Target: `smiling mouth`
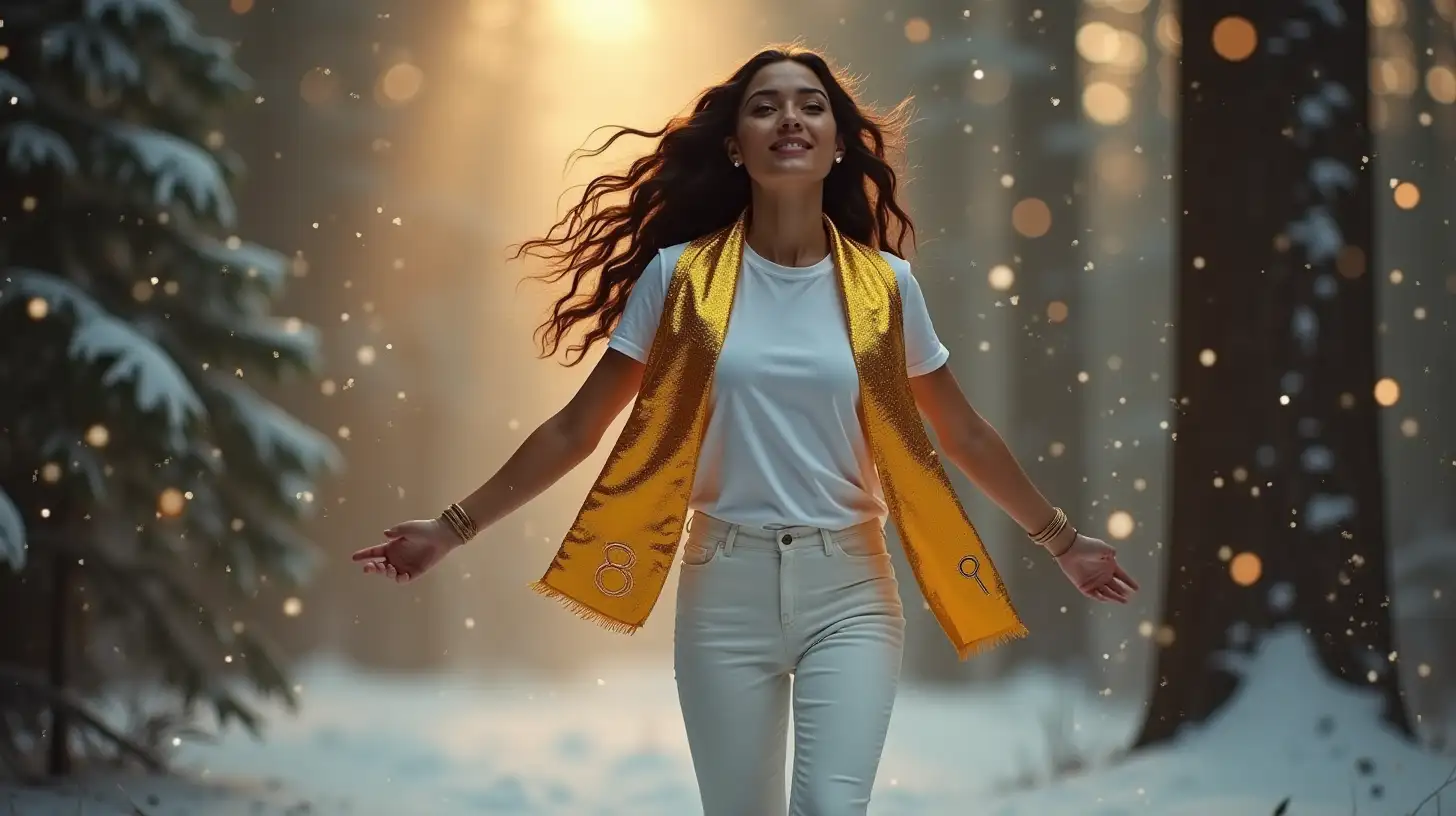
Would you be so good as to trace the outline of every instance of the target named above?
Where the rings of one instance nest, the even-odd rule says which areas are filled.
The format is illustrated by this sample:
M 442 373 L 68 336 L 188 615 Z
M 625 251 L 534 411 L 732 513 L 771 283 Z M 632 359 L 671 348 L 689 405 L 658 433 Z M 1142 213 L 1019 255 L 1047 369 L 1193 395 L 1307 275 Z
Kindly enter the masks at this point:
M 813 148 L 807 141 L 797 138 L 788 138 L 777 141 L 770 146 L 770 150 L 776 152 L 787 150 L 808 150 Z

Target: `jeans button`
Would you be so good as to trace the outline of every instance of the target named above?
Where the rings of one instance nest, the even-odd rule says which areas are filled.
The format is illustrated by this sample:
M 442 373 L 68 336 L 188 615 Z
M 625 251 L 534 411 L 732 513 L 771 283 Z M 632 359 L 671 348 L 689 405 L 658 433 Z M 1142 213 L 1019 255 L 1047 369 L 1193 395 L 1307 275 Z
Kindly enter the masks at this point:
M 790 534 L 784 534 L 780 540 L 782 545 L 788 545 L 792 543 L 793 539 Z

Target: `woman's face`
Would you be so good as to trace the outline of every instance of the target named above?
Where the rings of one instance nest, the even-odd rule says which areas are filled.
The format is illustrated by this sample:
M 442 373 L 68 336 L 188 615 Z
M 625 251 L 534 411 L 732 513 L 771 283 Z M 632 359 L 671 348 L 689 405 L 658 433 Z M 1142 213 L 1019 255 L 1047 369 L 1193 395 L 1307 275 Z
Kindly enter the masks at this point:
M 737 116 L 736 135 L 727 140 L 729 160 L 742 162 L 750 176 L 761 185 L 772 187 L 787 184 L 822 181 L 829 173 L 842 149 L 826 89 L 812 70 L 798 62 L 786 60 L 765 66 L 750 80 Z

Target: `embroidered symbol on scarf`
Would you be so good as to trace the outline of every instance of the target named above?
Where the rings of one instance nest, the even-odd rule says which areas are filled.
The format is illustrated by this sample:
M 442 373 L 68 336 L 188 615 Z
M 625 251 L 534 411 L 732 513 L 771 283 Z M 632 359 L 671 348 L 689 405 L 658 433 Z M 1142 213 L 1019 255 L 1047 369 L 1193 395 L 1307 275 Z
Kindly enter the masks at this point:
M 982 580 L 979 576 L 980 562 L 974 555 L 967 555 L 961 559 L 958 565 L 958 570 L 961 575 L 967 578 L 973 579 L 981 589 L 984 594 L 989 595 L 989 591 Z M 967 562 L 970 562 L 971 566 L 970 572 L 965 571 Z
M 627 545 L 617 542 L 610 542 L 604 548 L 604 562 L 598 568 L 595 575 L 595 585 L 602 594 L 611 597 L 621 597 L 631 592 L 633 585 L 633 577 L 630 570 L 636 563 L 635 552 Z M 622 586 L 617 589 L 609 589 L 604 583 L 604 576 L 609 573 L 620 573 Z M 613 560 L 614 550 L 623 553 L 620 560 Z

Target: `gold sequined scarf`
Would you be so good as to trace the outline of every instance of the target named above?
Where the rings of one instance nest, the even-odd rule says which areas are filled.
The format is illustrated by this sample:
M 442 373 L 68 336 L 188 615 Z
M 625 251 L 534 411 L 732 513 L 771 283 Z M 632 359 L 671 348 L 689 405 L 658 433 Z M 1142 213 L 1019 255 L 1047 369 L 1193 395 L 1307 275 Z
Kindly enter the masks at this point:
M 746 216 L 732 226 L 689 244 L 673 272 L 637 399 L 623 431 L 547 572 L 532 588 L 609 629 L 631 634 L 645 622 L 659 597 L 678 548 L 687 513 L 709 409 L 710 386 L 726 334 L 742 258 Z M 909 386 L 902 326 L 902 305 L 894 271 L 878 252 L 843 236 L 826 217 L 826 228 L 836 267 L 861 386 L 861 414 L 890 512 L 923 595 L 961 658 L 1026 634 L 992 561 L 957 498 L 925 430 Z

